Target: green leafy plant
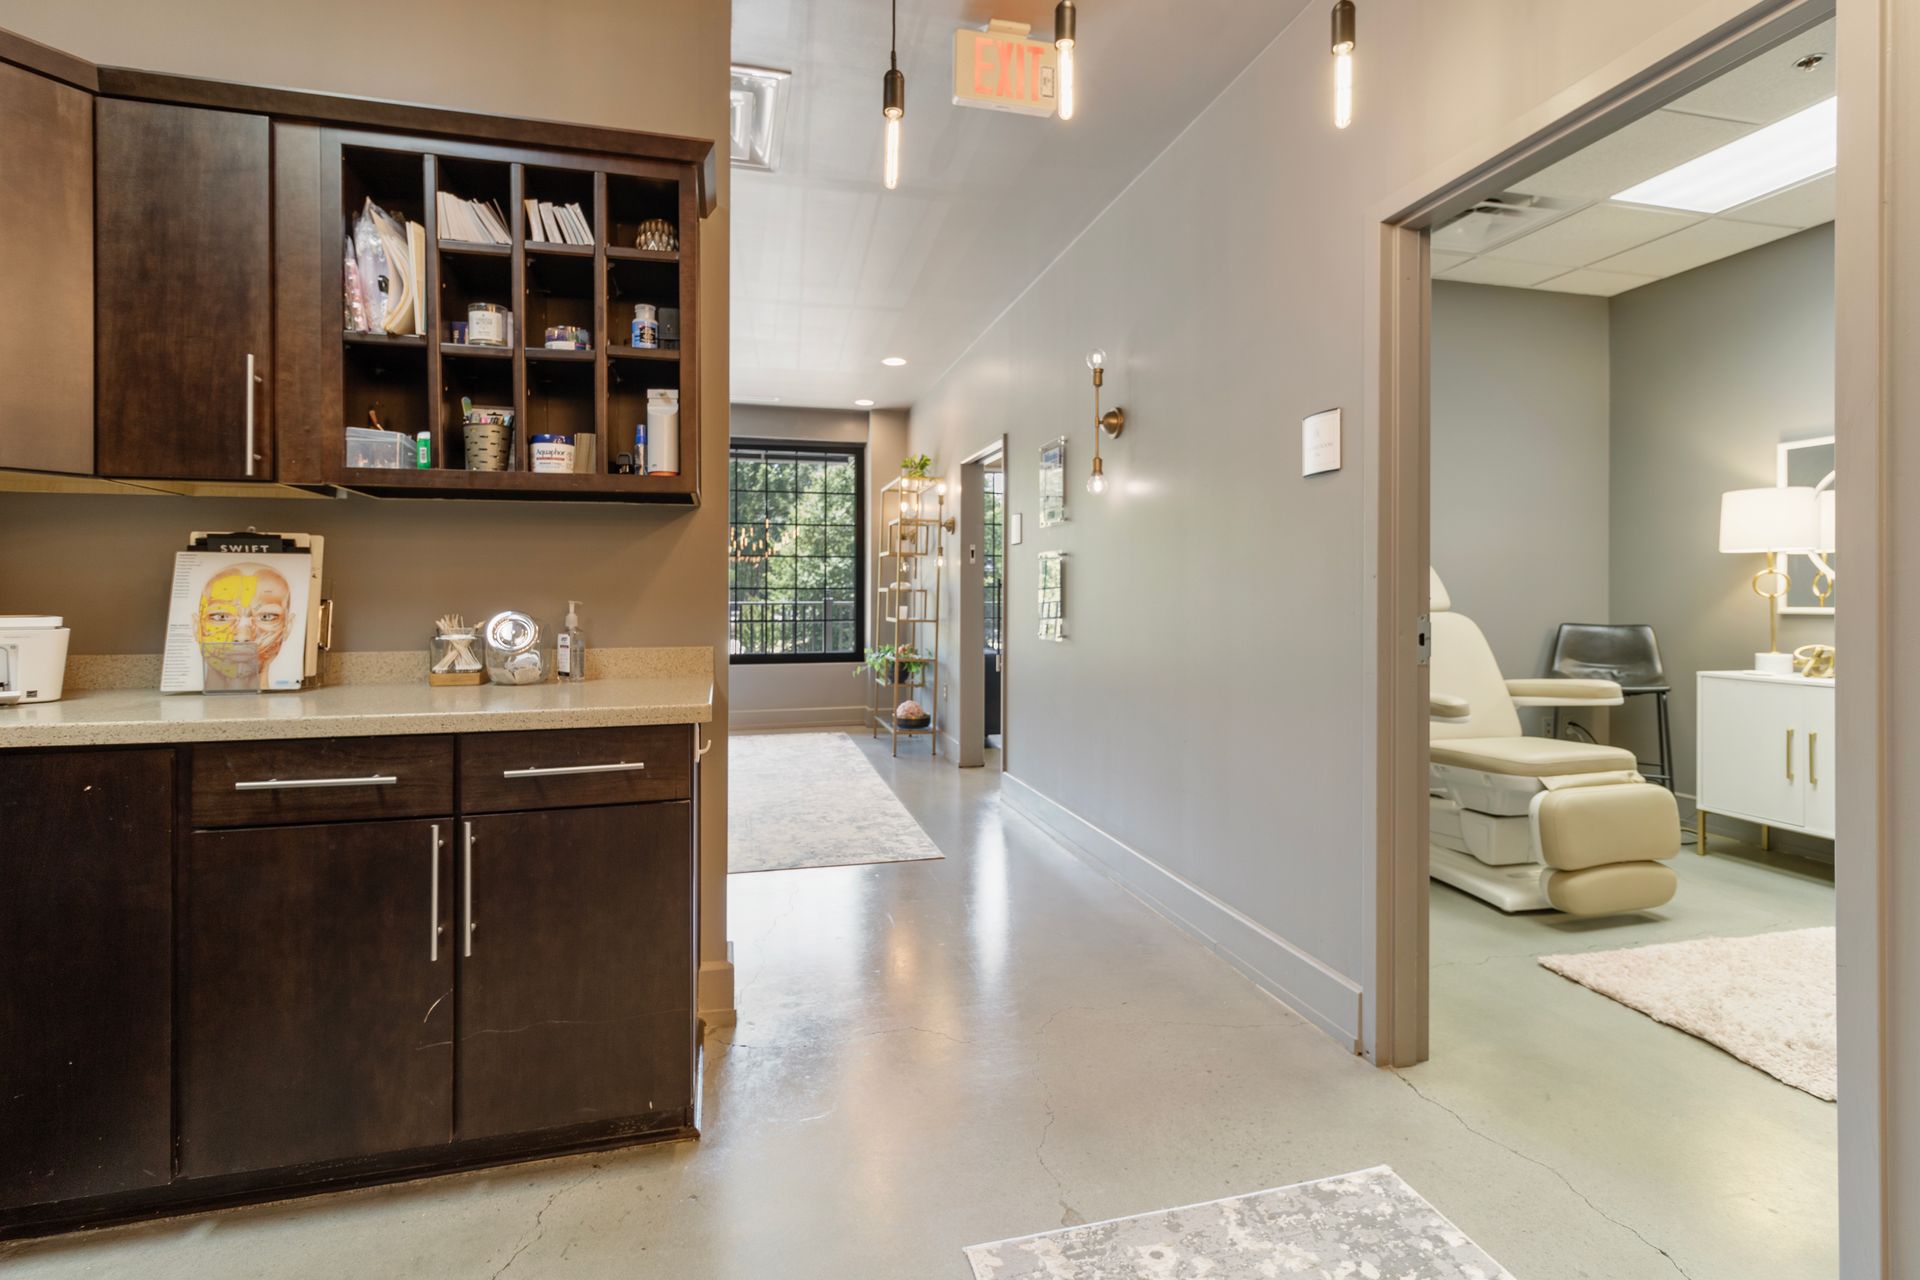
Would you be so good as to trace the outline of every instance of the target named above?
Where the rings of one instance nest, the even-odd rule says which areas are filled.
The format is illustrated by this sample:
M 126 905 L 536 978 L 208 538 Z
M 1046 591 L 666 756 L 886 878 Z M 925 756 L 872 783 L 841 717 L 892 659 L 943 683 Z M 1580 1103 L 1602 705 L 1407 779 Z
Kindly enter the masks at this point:
M 902 463 L 902 474 L 910 478 L 923 479 L 928 477 L 929 470 L 933 464 L 931 457 L 925 454 L 919 454 L 904 459 Z
M 852 669 L 856 674 L 864 667 L 870 670 L 880 679 L 891 682 L 919 683 L 927 661 L 909 645 L 885 646 L 867 649 L 864 663 Z M 898 676 L 894 672 L 895 666 L 900 670 Z

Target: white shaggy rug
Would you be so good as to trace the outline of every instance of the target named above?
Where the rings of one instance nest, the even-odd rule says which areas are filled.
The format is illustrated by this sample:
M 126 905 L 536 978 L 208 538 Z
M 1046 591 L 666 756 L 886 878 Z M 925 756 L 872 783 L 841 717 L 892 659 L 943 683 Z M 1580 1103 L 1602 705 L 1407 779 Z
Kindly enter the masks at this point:
M 1666 1024 L 1702 1038 L 1789 1085 L 1830 1102 L 1836 1099 L 1836 968 L 1835 929 L 1826 927 L 1731 938 L 1713 938 L 1624 949 L 1539 957 L 1541 965 Z
M 943 856 L 848 735 L 841 733 L 780 733 L 736 735 L 729 742 L 728 870 L 732 873 L 933 859 Z

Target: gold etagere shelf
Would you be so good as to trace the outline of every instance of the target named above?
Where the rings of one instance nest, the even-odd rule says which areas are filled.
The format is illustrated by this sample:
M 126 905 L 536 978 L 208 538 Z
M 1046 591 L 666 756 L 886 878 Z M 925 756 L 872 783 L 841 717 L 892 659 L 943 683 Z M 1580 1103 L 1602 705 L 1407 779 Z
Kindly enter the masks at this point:
M 946 487 L 943 481 L 902 475 L 881 489 L 880 536 L 875 539 L 875 644 L 890 643 L 895 654 L 910 648 L 921 675 L 913 681 L 905 678 L 906 661 L 890 662 L 887 675 L 874 675 L 868 701 L 874 737 L 884 728 L 890 733 L 893 754 L 897 756 L 900 737 L 927 736 L 932 754 L 937 756 L 941 708 L 939 700 L 939 621 L 945 538 L 954 523 L 945 516 Z M 929 718 L 925 726 L 901 727 L 895 709 L 909 698 L 920 701 Z

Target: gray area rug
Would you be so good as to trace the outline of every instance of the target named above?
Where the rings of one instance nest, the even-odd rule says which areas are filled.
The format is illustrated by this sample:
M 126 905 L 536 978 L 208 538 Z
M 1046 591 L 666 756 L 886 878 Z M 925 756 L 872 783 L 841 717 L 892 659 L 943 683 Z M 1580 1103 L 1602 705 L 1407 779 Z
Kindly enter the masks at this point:
M 967 1248 L 975 1280 L 1267 1280 L 1274 1277 L 1323 1278 L 1327 1280 L 1512 1280 L 1511 1276 L 1386 1166 L 1237 1197 Z
M 1707 1041 L 1789 1085 L 1830 1102 L 1836 1099 L 1837 1058 L 1835 929 L 1826 927 L 1731 938 L 1711 938 L 1607 951 L 1541 956 L 1540 965 L 1664 1023 Z
M 943 856 L 848 735 L 839 732 L 734 735 L 729 742 L 728 872 L 732 873 L 935 859 Z

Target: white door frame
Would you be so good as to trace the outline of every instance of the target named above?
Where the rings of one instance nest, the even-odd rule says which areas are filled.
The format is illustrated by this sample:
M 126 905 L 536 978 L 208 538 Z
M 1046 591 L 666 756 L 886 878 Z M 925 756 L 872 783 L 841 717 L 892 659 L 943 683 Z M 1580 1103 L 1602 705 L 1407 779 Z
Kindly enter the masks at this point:
M 1409 188 L 1377 209 L 1369 262 L 1368 366 L 1377 373 L 1362 443 L 1374 478 L 1367 564 L 1372 578 L 1372 697 L 1360 764 L 1377 782 L 1361 820 L 1372 829 L 1371 1004 L 1365 1032 L 1368 1054 L 1379 1066 L 1410 1066 L 1428 1057 L 1427 668 L 1416 659 L 1428 606 L 1430 300 L 1428 230 L 1510 183 L 1605 136 L 1761 50 L 1834 15 L 1836 0 L 1728 0 L 1694 15 L 1520 120 L 1473 159 Z M 1897 794 L 1887 759 L 1884 688 L 1894 647 L 1887 614 L 1886 497 L 1864 480 L 1843 505 L 1840 536 L 1855 567 L 1839 630 L 1848 653 L 1848 679 L 1838 685 L 1839 749 L 1851 763 L 1842 774 L 1837 900 L 1841 953 L 1840 1190 L 1842 1276 L 1889 1277 L 1887 1160 L 1881 1135 L 1886 1113 L 1888 937 L 1881 924 L 1882 894 L 1888 878 L 1888 800 Z M 1856 0 L 1841 16 L 1841 171 L 1836 274 L 1838 327 L 1836 435 L 1850 475 L 1883 477 L 1891 430 L 1886 391 L 1891 363 L 1888 305 L 1882 291 L 1893 232 L 1882 205 L 1883 136 L 1891 91 L 1881 61 L 1897 0 Z

